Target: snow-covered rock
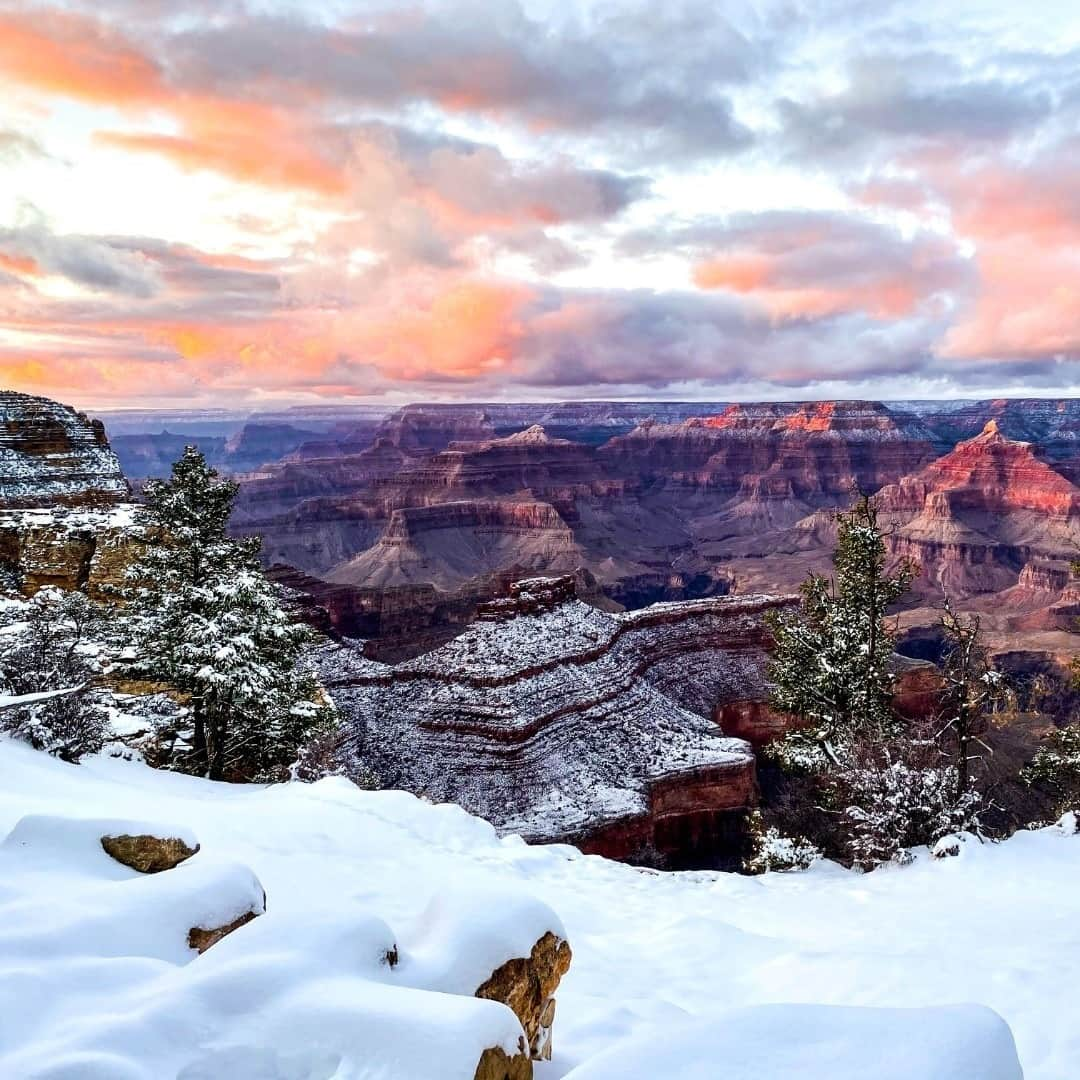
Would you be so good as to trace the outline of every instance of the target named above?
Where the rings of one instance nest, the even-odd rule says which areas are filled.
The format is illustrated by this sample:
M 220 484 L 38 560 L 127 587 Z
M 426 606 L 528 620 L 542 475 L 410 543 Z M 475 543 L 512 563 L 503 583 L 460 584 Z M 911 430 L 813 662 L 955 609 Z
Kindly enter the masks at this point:
M 118 460 L 110 448 L 102 425 L 69 407 L 48 399 L 0 389 L 0 508 L 24 507 L 107 507 L 129 498 L 130 492 Z
M 505 831 L 533 840 L 568 841 L 613 858 L 635 858 L 649 851 L 674 860 L 692 849 L 701 860 L 722 858 L 722 837 L 738 834 L 739 818 L 756 797 L 754 757 L 746 741 L 725 736 L 710 718 L 718 703 L 767 697 L 768 613 L 790 602 L 789 598 L 750 595 L 658 604 L 618 615 L 602 612 L 555 588 L 560 582 L 529 581 L 503 606 L 489 605 L 489 614 L 442 648 L 393 666 L 373 662 L 349 644 L 328 646 L 317 658 L 322 681 L 331 692 L 357 750 L 386 784 L 459 804 Z

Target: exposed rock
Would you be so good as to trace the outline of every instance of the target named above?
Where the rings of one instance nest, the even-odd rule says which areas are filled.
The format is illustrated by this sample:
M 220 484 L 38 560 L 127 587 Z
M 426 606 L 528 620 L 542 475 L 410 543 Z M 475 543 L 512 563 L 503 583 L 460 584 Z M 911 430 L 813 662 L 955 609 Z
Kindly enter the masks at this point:
M 1030 444 L 1004 438 L 995 419 L 990 419 L 979 436 L 962 443 L 945 456 L 880 491 L 876 500 L 892 526 L 888 539 L 892 554 L 915 559 L 924 571 L 916 585 L 939 594 L 943 586 L 956 596 L 1003 591 L 1019 583 L 1022 569 L 1030 563 L 1068 562 L 1080 547 L 1080 490 L 1039 457 Z
M 53 507 L 110 507 L 130 497 L 130 492 L 117 459 L 110 448 L 101 421 L 93 421 L 69 407 L 47 399 L 9 391 L 0 391 L 0 508 Z
M 172 869 L 198 852 L 200 845 L 190 846 L 182 839 L 175 837 L 160 837 L 148 834 L 130 835 L 123 834 L 102 836 L 100 845 L 113 859 L 141 873 L 156 873 Z
M 526 1053 L 521 1052 L 511 1057 L 500 1047 L 492 1047 L 483 1052 L 473 1080 L 532 1080 L 533 1074 L 532 1061 Z
M 195 927 L 190 930 L 188 936 L 188 947 L 202 954 L 225 937 L 253 920 L 265 911 L 265 902 L 262 910 L 258 911 L 253 910 L 245 912 L 227 924 L 215 928 Z
M 119 504 L 108 509 L 74 508 L 7 510 L 0 511 L 0 561 L 13 569 L 25 595 L 31 596 L 42 588 L 52 586 L 68 590 L 83 589 L 94 599 L 106 599 L 110 589 L 122 584 L 125 570 L 137 556 L 145 531 L 141 508 L 128 504 Z
M 555 1011 L 555 992 L 562 977 L 569 970 L 572 954 L 569 944 L 549 931 L 534 946 L 528 958 L 513 958 L 502 965 L 476 991 L 476 996 L 501 1002 L 509 1006 L 521 1022 L 528 1040 L 529 1053 L 533 1060 L 550 1060 L 552 1049 L 551 1034 Z
M 433 652 L 394 666 L 373 663 L 348 644 L 328 647 L 319 654 L 320 670 L 359 751 L 385 782 L 442 801 L 456 802 L 507 832 L 517 832 L 532 840 L 608 844 L 615 858 L 663 860 L 687 856 L 683 826 L 703 842 L 692 854 L 702 866 L 732 855 L 744 809 L 757 798 L 753 756 L 745 741 L 723 737 L 709 717 L 723 701 L 764 699 L 768 637 L 764 614 L 793 601 L 771 596 L 744 596 L 651 606 L 641 611 L 607 614 L 573 599 L 499 622 L 478 621 L 457 638 Z M 543 591 L 536 582 L 518 591 L 518 603 Z M 550 583 L 551 594 L 566 586 Z

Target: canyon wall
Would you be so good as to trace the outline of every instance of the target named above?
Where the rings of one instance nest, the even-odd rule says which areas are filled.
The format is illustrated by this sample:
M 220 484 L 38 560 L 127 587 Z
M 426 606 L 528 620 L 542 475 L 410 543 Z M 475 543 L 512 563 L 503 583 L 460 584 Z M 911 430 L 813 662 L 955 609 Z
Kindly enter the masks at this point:
M 493 822 L 499 830 L 539 841 L 565 840 L 621 858 L 714 865 L 738 855 L 741 816 L 756 796 L 753 753 L 744 741 L 726 737 L 709 717 L 723 699 L 764 699 L 768 636 L 763 616 L 791 601 L 766 595 L 657 605 L 635 612 L 608 614 L 577 600 L 566 578 L 519 582 L 508 601 L 481 610 L 481 617 L 453 641 L 427 654 L 394 666 L 374 663 L 349 644 L 329 645 L 319 656 L 320 675 L 334 696 L 354 746 L 387 783 L 439 800 L 452 800 Z

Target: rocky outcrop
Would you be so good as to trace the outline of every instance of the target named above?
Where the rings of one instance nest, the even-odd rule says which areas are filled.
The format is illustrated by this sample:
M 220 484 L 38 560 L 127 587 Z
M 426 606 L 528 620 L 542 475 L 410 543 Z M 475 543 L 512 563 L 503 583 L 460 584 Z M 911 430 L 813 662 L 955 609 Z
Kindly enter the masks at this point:
M 1025 565 L 1069 561 L 1080 547 L 1080 490 L 1046 463 L 1029 443 L 1007 439 L 992 418 L 977 437 L 959 444 L 953 451 L 878 493 L 877 502 L 890 524 L 889 546 L 894 556 L 911 558 L 923 568 L 919 586 L 938 592 L 944 587 L 957 597 L 1005 590 L 1018 584 Z
M 93 598 L 102 599 L 111 587 L 119 585 L 143 533 L 140 508 L 127 501 L 131 493 L 99 421 L 92 421 L 68 407 L 49 400 L 10 392 L 0 392 L 0 564 L 14 577 L 25 596 L 49 586 L 87 591 Z
M 639 611 L 608 615 L 575 599 L 529 611 L 541 589 L 535 582 L 517 593 L 523 609 L 512 618 L 478 622 L 440 649 L 395 666 L 373 663 L 347 644 L 327 647 L 319 656 L 319 668 L 350 733 L 350 741 L 387 784 L 462 805 L 504 830 L 538 841 L 567 840 L 620 858 L 713 865 L 734 854 L 743 811 L 756 797 L 753 755 L 745 741 L 723 737 L 710 718 L 721 701 L 764 699 L 768 635 L 763 615 L 791 601 L 771 596 L 749 596 L 656 605 Z
M 137 506 L 120 504 L 109 509 L 0 510 L 0 564 L 12 571 L 24 595 L 31 596 L 46 587 L 85 591 L 94 599 L 116 599 L 112 591 L 123 584 L 126 569 L 137 557 L 145 530 L 140 510 Z
M 189 930 L 187 942 L 189 947 L 200 954 L 205 952 L 224 938 L 252 921 L 265 912 L 265 897 L 261 910 L 248 910 L 227 923 L 219 926 L 211 927 L 194 927 Z
M 101 838 L 101 846 L 113 859 L 141 873 L 157 873 L 172 869 L 198 852 L 199 844 L 190 845 L 185 838 L 177 837 L 164 837 L 143 833 L 134 835 L 124 833 L 117 835 L 106 835 Z
M 554 995 L 559 983 L 570 967 L 572 954 L 569 944 L 549 931 L 538 940 L 528 957 L 514 958 L 501 965 L 476 991 L 475 997 L 498 1001 L 509 1006 L 521 1022 L 528 1042 L 529 1056 L 534 1060 L 550 1060 L 552 1051 L 552 1033 L 556 1004 Z
M 130 497 L 129 489 L 117 459 L 110 448 L 101 421 L 93 421 L 69 407 L 47 399 L 8 391 L 0 391 L 0 509 L 52 507 L 111 507 Z
M 523 1050 L 511 1056 L 502 1047 L 494 1047 L 484 1050 L 474 1076 L 474 1080 L 532 1080 L 533 1072 L 531 1059 Z
M 502 571 L 572 573 L 583 561 L 571 530 L 551 505 L 543 502 L 474 500 L 448 502 L 393 511 L 381 538 L 371 548 L 325 575 L 330 582 L 380 587 L 427 583 L 446 591 L 478 576 Z

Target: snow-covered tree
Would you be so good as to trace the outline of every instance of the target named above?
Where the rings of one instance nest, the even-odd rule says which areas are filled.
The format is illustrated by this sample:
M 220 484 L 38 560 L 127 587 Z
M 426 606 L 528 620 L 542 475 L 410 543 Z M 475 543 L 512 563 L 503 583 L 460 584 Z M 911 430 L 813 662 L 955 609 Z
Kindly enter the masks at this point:
M 976 825 L 979 798 L 971 789 L 965 760 L 986 702 L 981 691 L 989 687 L 976 622 L 965 621 L 946 608 L 946 629 L 952 640 L 942 723 L 926 728 L 903 721 L 893 710 L 892 658 L 896 634 L 888 613 L 909 587 L 917 568 L 906 560 L 890 571 L 885 541 L 873 501 L 862 496 L 851 510 L 839 515 L 833 578 L 812 574 L 803 585 L 800 609 L 781 613 L 771 621 L 777 648 L 771 668 L 774 706 L 799 717 L 803 725 L 778 743 L 773 753 L 781 765 L 802 775 L 803 799 L 810 802 L 803 819 L 813 838 L 828 854 L 866 868 L 905 857 L 906 848 L 935 842 L 941 835 Z M 948 755 L 945 734 L 963 748 L 964 768 Z M 803 825 L 788 806 L 784 811 L 790 825 Z
M 744 870 L 749 874 L 806 869 L 822 857 L 822 852 L 811 842 L 802 836 L 786 836 L 774 825 L 767 825 L 760 810 L 752 810 L 748 816 L 747 828 L 749 843 L 749 853 L 743 863 Z
M 887 862 L 908 862 L 911 848 L 931 844 L 950 833 L 977 829 L 981 800 L 979 794 L 961 782 L 959 770 L 945 755 L 932 728 L 910 731 L 883 744 L 860 743 L 844 749 L 846 759 L 829 782 L 832 803 L 842 809 L 842 823 L 847 859 L 866 870 Z
M 1046 737 L 1031 762 L 1023 771 L 1022 776 L 1027 783 L 1044 788 L 1052 793 L 1060 813 L 1080 807 L 1080 724 L 1074 723 L 1067 726 L 1056 729 Z
M 288 617 L 258 565 L 258 540 L 231 538 L 226 531 L 237 491 L 236 483 L 220 477 L 195 447 L 187 447 L 167 481 L 150 481 L 145 492 L 151 527 L 140 560 L 129 569 L 126 596 L 137 633 L 139 655 L 135 670 L 148 677 L 162 680 L 190 696 L 192 731 L 190 750 L 175 757 L 172 766 L 214 779 L 283 776 L 296 758 L 299 748 L 329 720 L 315 680 L 301 659 L 312 633 Z
M 770 673 L 774 707 L 799 717 L 805 726 L 789 734 L 777 748 L 778 757 L 787 764 L 814 771 L 839 762 L 844 747 L 864 738 L 879 738 L 896 730 L 896 720 L 891 707 L 893 680 L 890 665 L 896 632 L 887 620 L 890 607 L 906 593 L 917 568 L 906 560 L 890 573 L 886 568 L 887 554 L 876 508 L 871 500 L 862 496 L 850 511 L 839 514 L 833 578 L 812 573 L 802 585 L 802 602 L 798 610 L 781 612 L 770 620 L 776 646 Z
M 92 649 L 92 637 L 101 624 L 101 610 L 82 593 L 49 588 L 41 590 L 26 605 L 22 623 L 8 629 L 0 653 L 0 694 L 4 699 L 0 705 L 0 730 L 28 742 L 33 746 L 71 762 L 101 749 L 109 732 L 109 719 L 91 685 L 99 671 Z

